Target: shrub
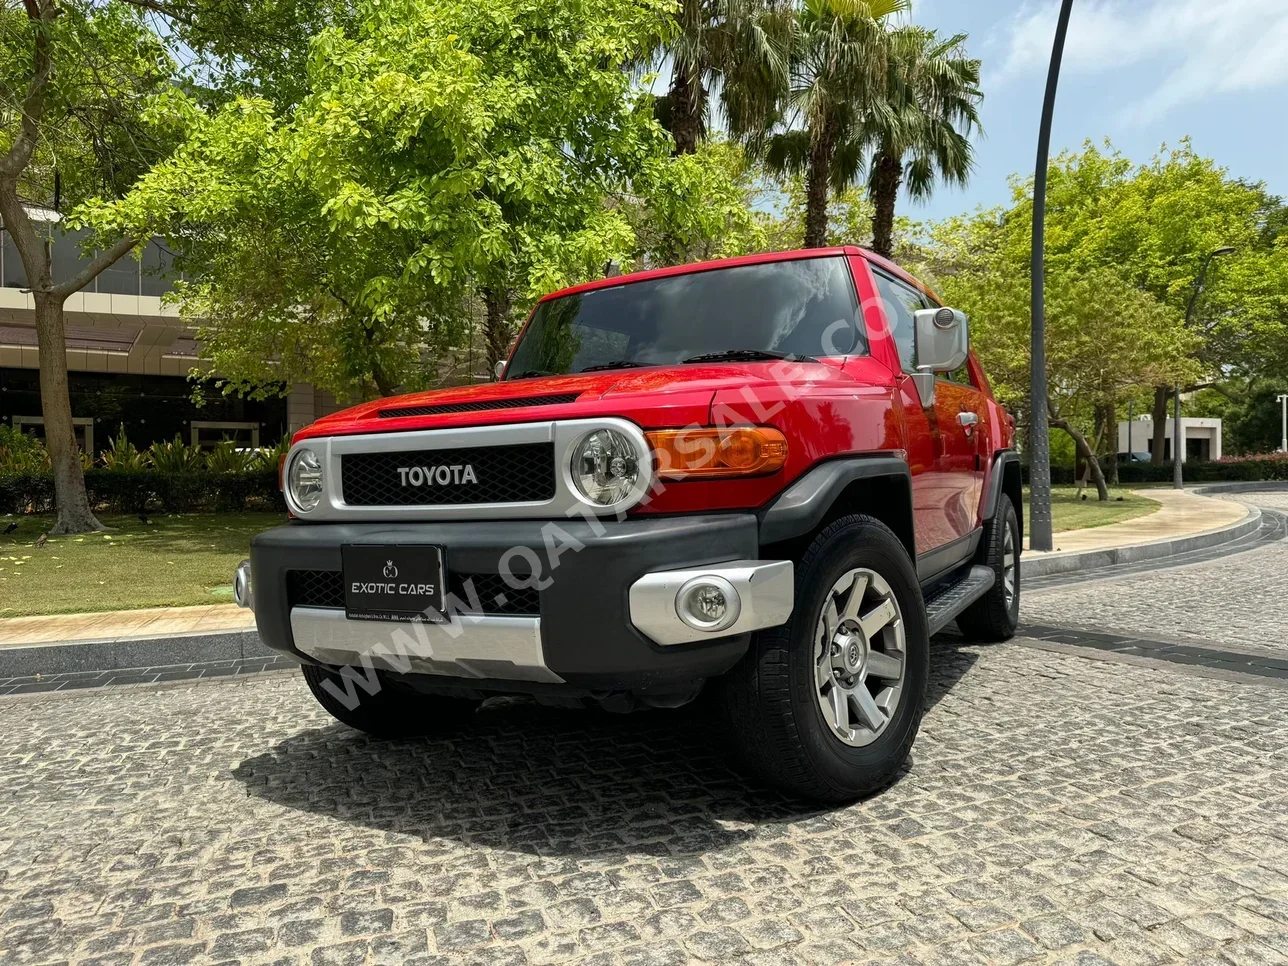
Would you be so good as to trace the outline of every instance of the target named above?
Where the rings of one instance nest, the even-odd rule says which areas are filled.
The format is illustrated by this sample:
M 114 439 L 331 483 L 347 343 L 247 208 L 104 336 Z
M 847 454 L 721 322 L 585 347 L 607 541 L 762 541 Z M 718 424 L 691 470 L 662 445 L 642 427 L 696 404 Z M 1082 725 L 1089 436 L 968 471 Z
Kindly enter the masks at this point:
M 1193 461 L 1183 464 L 1183 478 L 1186 483 L 1275 481 L 1288 480 L 1288 454 L 1273 453 L 1223 458 L 1215 461 Z M 1119 465 L 1119 485 L 1126 486 L 1144 483 L 1164 483 L 1173 481 L 1173 465 L 1170 461 L 1157 465 L 1150 463 L 1125 463 Z M 1075 483 L 1074 468 L 1067 466 L 1051 466 L 1052 483 L 1058 485 L 1071 485 Z M 1022 471 L 1024 484 L 1029 484 L 1029 466 L 1023 466 Z
M 54 505 L 54 487 L 52 473 L 47 470 L 36 472 L 12 472 L 0 471 L 0 513 L 5 514 L 30 512 L 35 513 L 48 512 Z
M 205 455 L 205 468 L 213 474 L 222 475 L 246 473 L 255 468 L 255 464 L 259 462 L 259 455 L 257 451 L 239 448 L 234 441 L 226 439 L 214 445 Z
M 101 459 L 104 465 L 108 470 L 118 472 L 131 472 L 140 471 L 146 468 L 146 460 L 144 456 L 126 437 L 124 426 L 122 425 L 110 448 L 101 452 Z
M 196 447 L 185 444 L 177 433 L 172 442 L 154 442 L 148 450 L 148 457 L 152 467 L 159 473 L 170 474 L 190 472 L 199 469 L 202 461 L 200 450 Z
M 38 473 L 49 469 L 50 465 L 47 452 L 41 440 L 33 434 L 29 434 L 19 429 L 0 424 L 0 473 Z
M 92 506 L 109 506 L 122 513 L 138 513 L 158 509 L 170 513 L 218 510 L 239 511 L 253 503 L 258 508 L 285 511 L 285 504 L 277 485 L 277 472 L 262 470 L 240 474 L 213 474 L 203 471 L 180 473 L 161 473 L 151 470 L 131 470 L 92 468 L 85 473 L 87 491 Z M 50 512 L 54 505 L 54 489 L 52 473 L 45 471 L 37 473 L 0 473 L 0 513 Z

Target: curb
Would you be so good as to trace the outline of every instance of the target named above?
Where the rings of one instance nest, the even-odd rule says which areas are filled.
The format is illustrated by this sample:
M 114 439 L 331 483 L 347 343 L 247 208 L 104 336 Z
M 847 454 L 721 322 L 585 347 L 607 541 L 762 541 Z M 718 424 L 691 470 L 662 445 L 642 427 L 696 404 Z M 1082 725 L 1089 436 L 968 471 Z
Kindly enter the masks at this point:
M 1261 525 L 1261 509 L 1248 506 L 1249 512 L 1243 519 L 1222 528 L 1147 543 L 1064 554 L 1054 554 L 1050 557 L 1036 558 L 1021 556 L 1022 576 L 1032 578 L 1106 567 L 1118 564 L 1135 563 L 1209 548 L 1237 540 L 1257 531 Z M 1222 490 L 1213 492 L 1235 492 Z
M 178 666 L 217 661 L 237 661 L 259 658 L 272 661 L 282 655 L 265 647 L 256 631 L 235 632 L 164 637 L 46 644 L 0 648 L 0 679 L 91 671 L 107 671 L 168 666 Z
M 1192 491 L 1199 495 L 1239 493 L 1261 491 L 1279 491 L 1288 490 L 1288 481 L 1239 481 L 1211 484 L 1202 484 L 1195 487 Z

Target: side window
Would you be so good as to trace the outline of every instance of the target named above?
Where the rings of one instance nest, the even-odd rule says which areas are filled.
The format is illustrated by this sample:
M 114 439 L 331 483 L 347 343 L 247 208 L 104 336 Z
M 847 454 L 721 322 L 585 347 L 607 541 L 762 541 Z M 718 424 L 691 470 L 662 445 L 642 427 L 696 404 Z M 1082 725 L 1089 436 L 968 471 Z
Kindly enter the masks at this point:
M 878 293 L 883 301 L 886 315 L 892 328 L 892 334 L 896 343 L 903 371 L 915 372 L 915 336 L 914 313 L 926 307 L 920 292 L 905 284 L 874 270 Z

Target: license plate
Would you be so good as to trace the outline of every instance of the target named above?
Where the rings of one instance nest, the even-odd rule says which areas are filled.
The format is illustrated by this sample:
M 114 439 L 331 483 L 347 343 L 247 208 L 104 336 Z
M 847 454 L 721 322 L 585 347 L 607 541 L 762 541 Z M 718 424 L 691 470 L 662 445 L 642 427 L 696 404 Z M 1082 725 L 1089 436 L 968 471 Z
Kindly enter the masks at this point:
M 436 546 L 412 545 L 346 545 L 341 547 L 346 613 L 350 619 L 442 622 L 445 574 L 442 549 Z

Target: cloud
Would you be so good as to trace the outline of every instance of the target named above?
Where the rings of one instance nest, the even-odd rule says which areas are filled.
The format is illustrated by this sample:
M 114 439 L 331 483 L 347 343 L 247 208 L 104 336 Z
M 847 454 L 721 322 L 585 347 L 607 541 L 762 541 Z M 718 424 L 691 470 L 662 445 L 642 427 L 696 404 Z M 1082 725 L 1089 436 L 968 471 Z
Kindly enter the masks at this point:
M 1062 73 L 1104 75 L 1133 68 L 1133 88 L 1142 75 L 1147 78 L 1142 95 L 1126 102 L 1118 117 L 1120 124 L 1145 123 L 1158 119 L 1177 108 L 1215 94 L 1238 94 L 1288 85 L 1288 4 L 1281 0 L 1080 0 L 1073 8 Z M 1027 1 L 1004 30 L 1002 65 L 992 78 L 994 83 L 1046 74 L 1054 35 L 1058 3 L 1046 0 L 1039 9 Z

